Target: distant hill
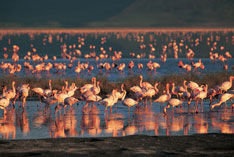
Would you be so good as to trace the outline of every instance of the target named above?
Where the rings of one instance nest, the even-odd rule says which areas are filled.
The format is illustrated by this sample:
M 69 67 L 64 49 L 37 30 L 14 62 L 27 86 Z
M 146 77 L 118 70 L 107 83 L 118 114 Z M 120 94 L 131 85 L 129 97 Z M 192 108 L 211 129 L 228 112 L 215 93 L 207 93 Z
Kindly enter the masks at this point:
M 163 27 L 234 27 L 234 0 L 82 0 L 34 0 L 1 0 L 0 11 L 0 27 L 55 27 L 59 28 L 63 27 L 67 28 L 86 27 Z

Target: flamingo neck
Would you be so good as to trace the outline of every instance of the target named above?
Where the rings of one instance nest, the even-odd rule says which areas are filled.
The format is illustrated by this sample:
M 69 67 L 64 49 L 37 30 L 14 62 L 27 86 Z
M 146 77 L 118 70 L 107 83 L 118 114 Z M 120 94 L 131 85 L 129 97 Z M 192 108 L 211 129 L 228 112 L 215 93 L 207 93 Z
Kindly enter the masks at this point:
M 126 90 L 123 90 L 123 95 L 121 100 L 123 101 L 125 99 L 126 95 Z
M 186 82 L 185 80 L 183 84 L 184 88 L 187 88 Z
M 49 83 L 49 88 L 52 92 L 52 86 L 50 80 Z
M 172 85 L 171 93 L 174 93 L 175 91 L 175 84 Z
M 158 83 L 155 83 L 154 88 L 157 93 L 159 91 L 157 87 L 158 85 Z
M 96 83 L 96 79 L 94 79 L 93 82 L 93 86 L 96 87 L 97 87 Z
M 169 94 L 169 84 L 167 84 L 166 87 L 166 94 Z
M 14 94 L 16 92 L 14 83 L 12 83 L 12 87 Z M 4 90 L 4 92 L 5 92 L 5 91 Z
M 143 87 L 142 83 L 143 79 L 141 76 L 140 81 L 140 87 Z

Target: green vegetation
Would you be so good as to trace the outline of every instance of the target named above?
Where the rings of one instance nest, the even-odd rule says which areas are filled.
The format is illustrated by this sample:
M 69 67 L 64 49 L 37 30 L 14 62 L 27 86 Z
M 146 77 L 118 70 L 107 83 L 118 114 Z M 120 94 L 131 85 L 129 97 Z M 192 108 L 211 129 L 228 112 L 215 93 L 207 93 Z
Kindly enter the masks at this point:
M 159 91 L 159 95 L 162 94 L 163 90 L 165 90 L 166 84 L 166 83 L 170 83 L 175 82 L 176 86 L 181 85 L 183 85 L 184 80 L 197 82 L 199 84 L 208 84 L 208 87 L 211 88 L 221 84 L 222 82 L 227 81 L 228 81 L 230 76 L 234 76 L 234 72 L 220 72 L 216 73 L 208 73 L 203 75 L 191 74 L 175 74 L 154 78 L 153 77 L 149 78 L 144 78 L 144 81 L 147 81 L 154 85 L 155 81 L 160 83 L 158 86 Z M 104 97 L 106 95 L 110 93 L 111 93 L 112 89 L 120 89 L 121 83 L 125 85 L 124 89 L 126 89 L 128 94 L 130 93 L 130 87 L 137 85 L 139 85 L 139 77 L 137 76 L 133 76 L 122 79 L 117 82 L 112 82 L 108 81 L 108 79 L 104 77 L 97 76 L 97 80 L 100 81 L 100 85 L 101 91 L 100 96 Z M 21 83 L 29 83 L 31 88 L 40 87 L 44 89 L 48 89 L 49 87 L 48 83 L 49 79 L 45 79 L 45 78 L 38 79 L 34 77 L 21 78 L 9 77 L 1 77 L 0 80 L 0 85 L 5 85 L 9 88 L 11 88 L 11 84 L 14 79 L 16 82 L 16 87 Z M 53 78 L 52 81 L 52 88 L 55 89 L 61 90 L 64 85 L 64 80 L 68 81 L 69 85 L 74 82 L 78 88 L 83 86 L 83 85 L 91 82 L 91 80 L 89 80 L 81 78 L 78 79 L 74 78 L 63 78 L 65 79 L 57 78 Z M 30 97 L 37 98 L 36 94 L 31 91 L 30 92 Z M 75 97 L 79 98 L 80 94 L 78 89 L 76 93 L 75 92 Z
M 99 1 L 93 0 L 87 0 L 83 1 L 79 0 L 71 0 L 67 1 L 59 0 L 42 0 L 38 1 L 24 0 L 17 1 L 11 0 L 2 0 L 0 7 L 0 27 L 47 27 L 52 28 L 101 27 L 233 27 L 234 25 L 234 1 L 230 0 L 150 0 L 103 0 Z

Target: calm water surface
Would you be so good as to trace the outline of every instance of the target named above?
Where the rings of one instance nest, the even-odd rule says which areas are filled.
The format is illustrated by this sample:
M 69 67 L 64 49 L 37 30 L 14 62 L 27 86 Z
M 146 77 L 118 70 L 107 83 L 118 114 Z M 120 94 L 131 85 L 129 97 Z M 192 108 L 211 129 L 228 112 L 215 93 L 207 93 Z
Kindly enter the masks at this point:
M 185 102 L 182 108 L 169 109 L 167 115 L 163 115 L 162 108 L 159 103 L 153 103 L 151 109 L 151 105 L 140 105 L 139 108 L 132 107 L 128 113 L 128 107 L 123 106 L 120 101 L 114 108 L 111 114 L 108 108 L 108 113 L 105 113 L 105 107 L 100 105 L 91 105 L 83 114 L 82 109 L 84 102 L 79 102 L 79 105 L 74 104 L 72 110 L 68 106 L 65 111 L 62 110 L 56 114 L 54 110 L 55 104 L 50 106 L 51 110 L 42 105 L 42 107 L 38 101 L 28 101 L 25 111 L 17 106 L 14 110 L 9 107 L 6 115 L 3 115 L 2 109 L 0 112 L 0 139 L 38 139 L 47 138 L 70 137 L 107 137 L 133 135 L 168 135 L 166 136 L 175 135 L 188 135 L 204 133 L 234 133 L 234 112 L 233 112 L 230 104 L 225 105 L 216 108 L 212 111 L 209 110 L 209 102 L 204 102 L 203 107 L 198 114 L 194 113 L 194 109 L 192 105 L 189 109 Z

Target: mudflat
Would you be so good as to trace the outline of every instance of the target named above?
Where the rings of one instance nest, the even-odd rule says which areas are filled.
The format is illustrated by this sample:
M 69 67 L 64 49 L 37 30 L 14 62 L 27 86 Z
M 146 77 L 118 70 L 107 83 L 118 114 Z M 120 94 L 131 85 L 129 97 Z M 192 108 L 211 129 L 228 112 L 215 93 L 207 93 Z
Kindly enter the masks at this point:
M 85 154 L 96 156 L 97 155 L 117 155 L 140 154 L 170 155 L 234 155 L 234 134 L 199 134 L 201 135 L 181 136 L 145 136 L 137 135 L 122 137 L 114 137 L 116 138 L 109 137 L 105 138 L 101 137 L 95 138 L 67 138 L 47 139 L 25 140 L 0 140 L 0 156 L 57 156 L 62 156 L 66 155 L 73 156 Z

